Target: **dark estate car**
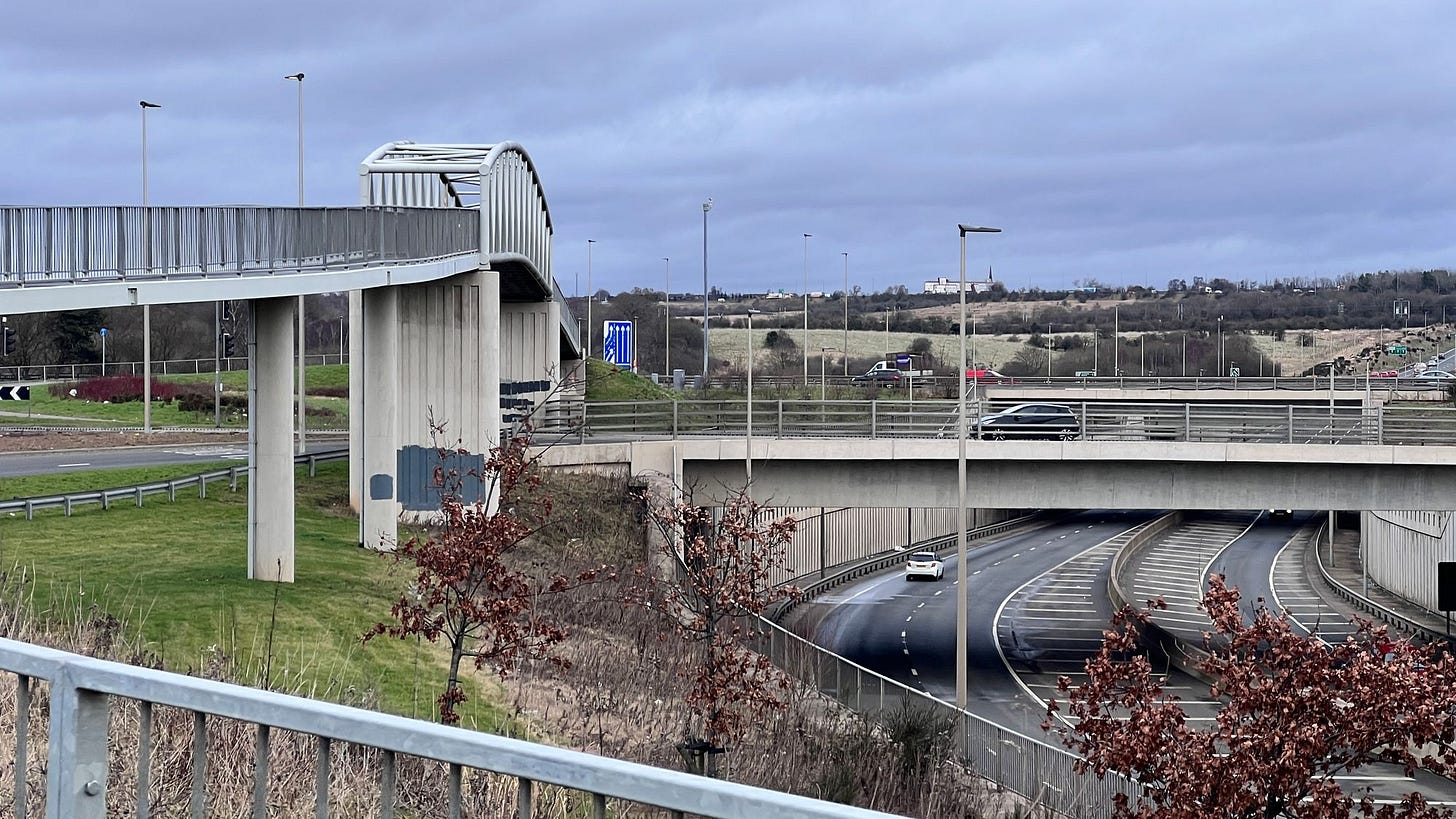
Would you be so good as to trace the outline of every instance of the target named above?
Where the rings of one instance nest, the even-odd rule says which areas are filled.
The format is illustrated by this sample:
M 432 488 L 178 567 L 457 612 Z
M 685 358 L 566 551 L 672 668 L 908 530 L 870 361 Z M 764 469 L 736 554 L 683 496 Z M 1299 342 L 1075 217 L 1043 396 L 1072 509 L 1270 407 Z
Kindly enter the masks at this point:
M 1075 413 L 1070 407 L 1054 404 L 1028 403 L 1013 406 L 996 413 L 982 416 L 977 427 L 979 438 L 996 440 L 1009 439 L 1036 439 L 1067 440 L 1081 436 L 1081 427 Z

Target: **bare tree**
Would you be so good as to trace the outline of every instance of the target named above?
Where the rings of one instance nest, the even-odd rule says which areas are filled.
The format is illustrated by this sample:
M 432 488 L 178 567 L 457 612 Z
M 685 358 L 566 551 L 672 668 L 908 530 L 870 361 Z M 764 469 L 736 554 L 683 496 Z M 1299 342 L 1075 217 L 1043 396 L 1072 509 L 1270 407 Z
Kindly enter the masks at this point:
M 675 577 L 664 581 L 646 575 L 629 593 L 629 602 L 661 612 L 678 638 L 700 647 L 700 659 L 693 667 L 684 698 L 694 718 L 680 747 L 696 772 L 714 774 L 714 756 L 725 751 L 719 744 L 739 737 L 746 726 L 762 715 L 785 710 L 792 681 L 748 645 L 749 629 L 747 619 L 761 614 L 771 604 L 798 594 L 793 586 L 773 586 L 772 578 L 787 566 L 786 548 L 798 524 L 791 516 L 760 523 L 763 509 L 742 489 L 730 494 L 715 521 L 714 509 L 695 505 L 689 501 L 663 505 L 653 515 L 662 535 L 662 553 L 675 568 Z
M 1125 608 L 1115 615 L 1099 652 L 1086 662 L 1087 681 L 1075 686 L 1067 676 L 1058 680 L 1070 723 L 1058 719 L 1062 704 L 1050 700 L 1044 726 L 1082 756 L 1078 772 L 1102 775 L 1114 771 L 1137 778 L 1146 796 L 1135 803 L 1119 795 L 1116 815 L 1152 819 L 1313 817 L 1450 817 L 1450 809 L 1429 805 L 1419 792 L 1406 795 L 1400 805 L 1376 805 L 1369 788 L 1346 794 L 1337 780 L 1378 762 L 1395 764 L 1410 777 L 1418 768 L 1449 776 L 1456 767 L 1456 668 L 1448 654 L 1388 638 L 1385 629 L 1357 619 L 1360 633 L 1334 646 L 1294 632 L 1287 614 L 1274 614 L 1260 601 L 1249 624 L 1244 622 L 1237 589 L 1227 588 L 1222 575 L 1212 575 L 1203 605 L 1215 627 L 1205 638 L 1206 656 L 1197 667 L 1213 681 L 1211 695 L 1225 702 L 1214 723 L 1204 728 L 1188 721 L 1179 702 L 1139 650 L 1139 635 L 1162 600 L 1154 600 L 1145 611 Z
M 412 537 L 388 557 L 415 569 L 415 580 L 391 607 L 392 623 L 378 623 L 363 635 L 364 642 L 382 634 L 401 639 L 419 636 L 433 642 L 444 637 L 451 651 L 445 688 L 438 700 L 439 720 L 450 725 L 459 721 L 457 707 L 467 699 L 459 682 L 461 662 L 468 659 L 479 669 L 490 663 L 503 679 L 523 660 L 540 659 L 562 667 L 568 662 L 551 654 L 554 647 L 568 636 L 562 627 L 534 616 L 533 603 L 541 594 L 555 594 L 615 575 L 605 566 L 568 576 L 561 574 L 533 577 L 508 558 L 517 547 L 550 523 L 553 498 L 543 490 L 537 460 L 528 456 L 529 430 L 492 449 L 482 469 L 457 469 L 455 457 L 471 455 L 466 449 L 437 447 L 440 460 L 433 479 L 442 496 L 438 526 L 430 535 Z M 484 489 L 475 500 L 463 498 L 463 488 L 478 479 Z M 431 419 L 432 435 L 438 442 L 445 430 Z

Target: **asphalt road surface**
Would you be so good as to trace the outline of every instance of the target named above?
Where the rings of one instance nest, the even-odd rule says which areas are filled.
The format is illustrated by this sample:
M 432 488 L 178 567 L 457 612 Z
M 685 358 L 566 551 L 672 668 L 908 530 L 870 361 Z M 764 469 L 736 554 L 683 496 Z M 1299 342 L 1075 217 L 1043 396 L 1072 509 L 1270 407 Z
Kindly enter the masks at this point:
M 246 462 L 248 457 L 246 443 L 224 444 L 175 444 L 152 447 L 120 447 L 79 450 L 20 452 L 0 454 L 0 478 L 28 476 L 103 469 L 196 463 L 200 464 L 232 460 Z M 308 443 L 308 452 L 327 452 L 340 448 L 337 439 Z

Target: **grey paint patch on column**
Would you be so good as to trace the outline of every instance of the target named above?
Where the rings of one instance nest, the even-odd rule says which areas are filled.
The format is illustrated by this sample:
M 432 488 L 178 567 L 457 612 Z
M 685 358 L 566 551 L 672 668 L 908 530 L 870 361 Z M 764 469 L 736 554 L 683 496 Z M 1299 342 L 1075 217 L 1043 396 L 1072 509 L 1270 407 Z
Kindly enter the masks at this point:
M 393 483 L 393 477 L 385 473 L 370 475 L 369 488 L 371 500 L 389 500 L 394 498 Z
M 485 456 L 478 453 L 462 453 L 447 451 L 443 456 L 438 448 L 409 445 L 399 449 L 397 469 L 399 480 L 399 502 L 405 511 L 435 511 L 441 508 L 443 492 L 448 489 L 465 504 L 484 502 L 485 486 L 481 478 L 484 468 Z

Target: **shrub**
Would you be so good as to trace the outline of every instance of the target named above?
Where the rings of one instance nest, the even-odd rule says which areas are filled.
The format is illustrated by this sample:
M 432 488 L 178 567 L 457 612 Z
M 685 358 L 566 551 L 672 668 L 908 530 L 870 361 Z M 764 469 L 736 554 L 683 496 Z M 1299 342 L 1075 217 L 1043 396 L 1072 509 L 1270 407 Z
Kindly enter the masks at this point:
M 64 382 L 51 385 L 50 394 L 55 397 L 74 397 L 85 401 L 119 403 L 141 401 L 144 387 L 141 375 L 113 375 L 93 378 L 77 382 Z M 152 401 L 171 402 L 179 392 L 176 384 L 160 381 L 153 377 L 151 381 Z

